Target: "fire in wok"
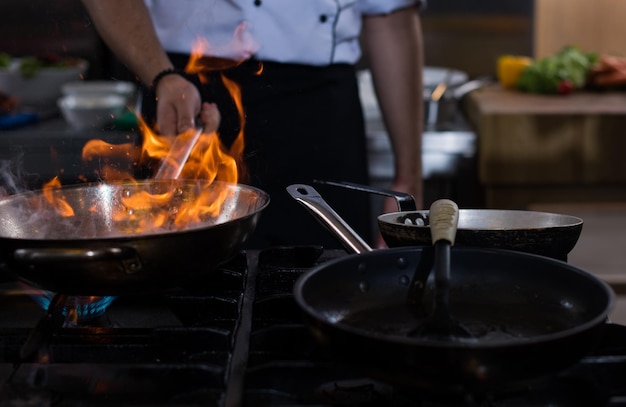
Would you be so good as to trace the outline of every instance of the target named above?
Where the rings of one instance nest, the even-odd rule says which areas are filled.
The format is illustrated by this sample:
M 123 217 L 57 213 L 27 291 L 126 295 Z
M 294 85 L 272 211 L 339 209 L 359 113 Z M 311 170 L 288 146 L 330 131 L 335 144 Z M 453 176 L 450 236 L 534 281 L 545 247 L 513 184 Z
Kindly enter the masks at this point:
M 55 177 L 40 190 L 13 195 L 0 201 L 0 216 L 1 266 L 17 274 L 22 280 L 48 290 L 73 295 L 106 295 L 151 290 L 174 286 L 185 276 L 213 269 L 233 256 L 253 232 L 261 212 L 269 204 L 269 196 L 262 191 L 238 183 L 243 172 L 241 161 L 244 145 L 243 130 L 230 146 L 224 146 L 216 131 L 207 130 L 193 135 L 163 136 L 153 131 L 140 119 L 143 142 L 140 148 L 131 143 L 114 145 L 101 140 L 92 140 L 83 147 L 83 162 L 97 164 L 96 170 L 103 183 L 63 187 Z M 132 168 L 138 165 L 147 166 L 156 162 L 173 167 L 180 179 L 134 180 Z M 236 84 L 224 78 L 238 107 L 240 98 Z M 191 59 L 190 64 L 202 64 L 202 59 Z M 198 66 L 189 66 L 187 71 L 198 72 Z M 183 156 L 185 160 L 179 162 L 170 158 Z M 193 139 L 193 144 L 179 143 L 187 139 Z M 241 121 L 244 116 L 240 106 Z

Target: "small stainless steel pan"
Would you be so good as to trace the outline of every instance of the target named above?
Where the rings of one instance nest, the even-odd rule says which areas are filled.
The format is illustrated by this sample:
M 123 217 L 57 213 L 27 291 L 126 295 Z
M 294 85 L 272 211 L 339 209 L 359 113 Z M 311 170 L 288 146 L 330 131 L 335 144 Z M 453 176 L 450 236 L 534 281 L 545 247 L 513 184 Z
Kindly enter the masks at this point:
M 460 209 L 456 241 L 456 246 L 464 246 L 513 250 L 547 256 L 561 260 L 566 260 L 568 254 L 575 246 L 582 232 L 583 220 L 577 217 L 563 214 L 533 211 L 494 209 Z M 393 197 L 398 201 L 399 212 L 382 214 L 378 218 L 378 224 L 381 235 L 389 247 L 418 246 L 428 246 L 432 245 L 430 233 L 429 210 L 416 210 L 415 202 L 411 195 L 380 188 L 344 182 L 333 182 L 319 181 L 322 183 Z

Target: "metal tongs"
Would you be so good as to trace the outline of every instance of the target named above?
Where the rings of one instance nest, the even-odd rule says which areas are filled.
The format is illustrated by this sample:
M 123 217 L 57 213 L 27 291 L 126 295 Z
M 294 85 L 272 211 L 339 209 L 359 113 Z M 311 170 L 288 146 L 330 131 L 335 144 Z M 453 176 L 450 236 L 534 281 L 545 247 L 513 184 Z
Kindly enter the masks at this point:
M 163 160 L 159 169 L 154 178 L 158 180 L 167 179 L 178 179 L 181 173 L 183 168 L 196 144 L 203 132 L 203 126 L 197 126 L 196 128 L 192 128 L 176 136 L 174 141 L 167 155 Z
M 468 329 L 452 317 L 449 310 L 450 294 L 451 252 L 451 247 L 454 243 L 458 226 L 459 210 L 456 203 L 448 199 L 440 199 L 432 203 L 429 211 L 430 217 L 430 227 L 433 244 L 435 248 L 434 274 L 435 280 L 435 293 L 433 311 L 427 319 L 410 334 L 422 337 L 447 338 L 472 338 L 472 335 Z M 408 304 L 415 306 L 415 299 L 411 297 L 415 292 L 409 290 Z
M 167 155 L 163 160 L 154 179 L 160 180 L 167 179 L 178 179 L 186 162 L 189 158 L 195 146 L 203 133 L 209 134 L 218 130 L 221 118 L 216 106 L 211 107 L 203 103 L 201 111 L 195 119 L 195 128 L 192 128 L 176 136 Z

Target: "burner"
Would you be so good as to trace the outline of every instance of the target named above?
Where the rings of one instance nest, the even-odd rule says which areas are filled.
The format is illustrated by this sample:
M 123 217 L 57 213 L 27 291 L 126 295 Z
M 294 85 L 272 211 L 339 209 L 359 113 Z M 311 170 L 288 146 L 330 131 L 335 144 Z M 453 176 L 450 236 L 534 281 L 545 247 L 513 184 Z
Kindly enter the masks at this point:
M 64 326 L 78 326 L 84 324 L 102 317 L 109 306 L 116 298 L 115 296 L 69 296 L 65 304 L 63 311 L 63 315 L 65 318 Z M 28 287 L 28 292 L 31 298 L 40 306 L 47 311 L 51 302 L 55 295 L 55 292 Z

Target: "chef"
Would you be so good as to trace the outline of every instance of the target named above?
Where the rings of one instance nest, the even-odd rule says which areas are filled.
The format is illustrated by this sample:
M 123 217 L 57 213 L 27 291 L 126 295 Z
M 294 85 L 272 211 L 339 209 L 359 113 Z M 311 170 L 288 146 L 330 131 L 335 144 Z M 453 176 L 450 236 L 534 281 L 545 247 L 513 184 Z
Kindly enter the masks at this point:
M 338 245 L 335 238 L 318 225 L 286 194 L 285 187 L 293 183 L 310 183 L 317 179 L 368 183 L 365 131 L 355 72 L 363 53 L 371 71 L 395 156 L 395 176 L 391 189 L 413 194 L 420 206 L 422 198 L 421 160 L 423 52 L 418 0 L 184 0 L 82 0 L 100 35 L 117 57 L 133 71 L 146 89 L 143 115 L 162 134 L 177 134 L 192 126 L 201 109 L 217 108 L 221 116 L 219 135 L 228 146 L 240 130 L 241 122 L 230 93 L 224 87 L 222 75 L 240 85 L 245 118 L 245 172 L 240 181 L 258 187 L 271 194 L 271 203 L 263 215 L 250 244 L 256 246 L 310 244 Z M 373 240 L 369 197 L 328 187 L 323 193 L 330 204 L 367 240 Z M 202 85 L 193 77 L 182 71 L 199 39 L 204 42 L 203 54 L 214 61 L 208 84 Z M 394 202 L 388 201 L 386 211 L 395 210 Z

